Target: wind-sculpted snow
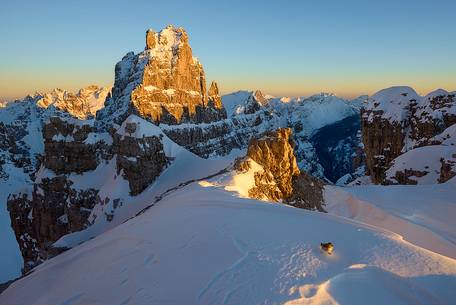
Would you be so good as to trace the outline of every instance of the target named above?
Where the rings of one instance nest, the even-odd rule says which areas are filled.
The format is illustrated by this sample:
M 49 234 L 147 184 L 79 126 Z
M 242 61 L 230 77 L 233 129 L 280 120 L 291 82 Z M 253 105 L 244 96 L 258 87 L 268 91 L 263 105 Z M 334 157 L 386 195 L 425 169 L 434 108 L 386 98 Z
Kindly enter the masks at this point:
M 28 276 L 12 284 L 0 297 L 0 302 L 7 304 L 66 304 L 70 303 L 125 304 L 254 304 L 321 304 L 326 301 L 330 304 L 379 304 L 386 302 L 393 304 L 450 304 L 456 296 L 453 288 L 456 277 L 456 261 L 405 242 L 399 235 L 334 216 L 297 209 L 285 206 L 238 198 L 223 189 L 211 187 L 209 183 L 194 183 L 171 193 L 145 212 L 107 232 L 40 265 Z M 327 241 L 334 242 L 335 252 L 330 256 L 320 251 L 319 244 Z
M 439 304 L 441 300 L 431 295 L 407 278 L 401 277 L 376 267 L 369 267 L 363 264 L 355 264 L 347 268 L 342 272 L 320 284 L 311 284 L 305 285 L 299 288 L 299 293 L 301 297 L 296 300 L 284 303 L 287 305 L 300 304 L 325 304 L 332 305 L 340 304 L 361 305 L 368 304 L 373 305 L 396 304 Z
M 366 186 L 344 187 L 326 186 L 325 195 L 326 207 L 329 213 L 349 218 L 400 234 L 404 239 L 416 245 L 452 258 L 456 260 L 456 225 L 453 220 L 456 213 L 456 178 L 443 184 L 423 185 L 412 186 L 408 185 L 386 186 Z

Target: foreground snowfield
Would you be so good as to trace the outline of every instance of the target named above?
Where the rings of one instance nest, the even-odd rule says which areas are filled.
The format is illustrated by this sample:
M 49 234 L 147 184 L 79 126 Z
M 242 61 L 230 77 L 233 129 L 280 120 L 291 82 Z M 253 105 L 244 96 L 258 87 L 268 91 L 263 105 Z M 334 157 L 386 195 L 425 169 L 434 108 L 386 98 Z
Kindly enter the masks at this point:
M 327 186 L 325 192 L 326 209 L 331 213 L 391 231 L 401 235 L 406 240 L 414 244 L 449 257 L 456 259 L 456 224 L 454 220 L 456 215 L 456 177 L 443 184 L 423 185 L 402 185 L 384 186 L 376 185 L 349 187 L 343 187 Z
M 302 210 L 280 205 L 239 198 L 235 193 L 226 191 L 223 187 L 214 187 L 212 181 L 199 181 L 171 192 L 155 205 L 140 215 L 38 266 L 32 274 L 12 284 L 0 297 L 0 304 L 260 304 L 410 304 L 452 304 L 456 296 L 456 260 L 436 253 L 430 244 L 427 249 L 415 245 L 389 230 L 361 223 L 363 219 L 351 220 L 345 217 Z M 448 210 L 430 213 L 434 209 L 422 207 L 417 210 L 427 216 L 424 220 L 417 216 L 417 225 L 428 228 L 431 233 L 447 238 L 449 252 L 454 250 L 454 222 L 445 222 L 454 215 L 454 205 Z M 366 200 L 363 196 L 380 197 L 380 192 L 387 193 L 393 188 L 367 190 L 361 186 L 358 193 L 355 188 L 343 190 Z M 384 200 L 378 202 L 378 208 L 384 207 L 385 213 L 404 215 L 413 201 L 396 210 Z M 319 243 L 329 241 L 335 243 L 335 252 L 331 257 L 319 251 Z M 449 187 L 442 191 L 455 198 L 455 188 Z M 349 203 L 342 195 L 339 210 Z M 438 202 L 439 193 L 434 190 L 428 197 L 435 193 Z

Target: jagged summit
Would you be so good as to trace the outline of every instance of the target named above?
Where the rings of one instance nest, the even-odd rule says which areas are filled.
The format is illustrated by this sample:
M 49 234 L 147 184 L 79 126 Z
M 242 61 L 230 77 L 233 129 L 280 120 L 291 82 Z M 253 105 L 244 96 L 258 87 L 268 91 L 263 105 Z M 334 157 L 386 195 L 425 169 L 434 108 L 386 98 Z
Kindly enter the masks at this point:
M 174 27 L 173 25 L 169 25 L 158 33 L 151 29 L 146 30 L 146 46 L 145 50 L 170 49 L 178 47 L 182 43 L 188 43 L 188 35 L 183 27 Z
M 211 86 L 209 97 L 206 88 L 206 81 L 203 66 L 193 54 L 189 42 L 188 36 L 184 29 L 169 26 L 157 33 L 150 29 L 146 32 L 146 47 L 144 51 L 138 54 L 129 53 L 115 66 L 115 81 L 112 100 L 107 101 L 106 109 L 99 114 L 99 118 L 105 121 L 114 119 L 114 122 L 119 123 L 129 114 L 137 114 L 156 123 L 175 124 L 186 122 L 198 123 L 215 121 L 226 118 L 226 113 L 220 100 L 217 84 Z

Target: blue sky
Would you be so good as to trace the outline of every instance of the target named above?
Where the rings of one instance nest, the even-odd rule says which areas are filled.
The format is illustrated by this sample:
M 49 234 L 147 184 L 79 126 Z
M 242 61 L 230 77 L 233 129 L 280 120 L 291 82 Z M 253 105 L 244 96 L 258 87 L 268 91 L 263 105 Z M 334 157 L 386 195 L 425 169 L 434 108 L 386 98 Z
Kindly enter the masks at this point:
M 259 89 L 275 95 L 307 95 L 325 90 L 349 97 L 366 93 L 370 94 L 384 87 L 395 85 L 410 85 L 423 93 L 439 87 L 456 91 L 456 27 L 454 21 L 456 1 L 415 1 L 409 0 L 381 1 L 198 1 L 12 1 L 0 0 L 0 36 L 2 41 L 0 51 L 0 98 L 6 99 L 19 97 L 38 90 L 47 90 L 57 87 L 73 90 L 92 83 L 109 86 L 113 81 L 115 64 L 128 50 L 138 52 L 144 48 L 145 29 L 150 28 L 159 30 L 169 24 L 184 27 L 189 34 L 193 51 L 203 64 L 209 81 L 215 79 L 223 92 L 245 89 Z

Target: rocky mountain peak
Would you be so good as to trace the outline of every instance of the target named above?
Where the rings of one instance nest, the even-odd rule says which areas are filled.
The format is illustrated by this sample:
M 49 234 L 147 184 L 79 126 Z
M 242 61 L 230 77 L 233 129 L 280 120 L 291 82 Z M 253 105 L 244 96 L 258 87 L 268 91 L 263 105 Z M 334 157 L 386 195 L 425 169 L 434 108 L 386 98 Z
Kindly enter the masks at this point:
M 226 117 L 226 112 L 224 109 L 221 98 L 219 94 L 218 84 L 214 81 L 213 81 L 208 91 L 208 102 L 209 106 L 214 108 L 216 109 L 220 109 L 225 115 Z
M 188 35 L 185 30 L 181 27 L 175 27 L 172 25 L 168 25 L 166 28 L 157 33 L 152 29 L 148 29 L 146 32 L 146 46 L 145 50 L 166 49 L 172 49 L 177 47 L 182 44 L 188 44 Z
M 211 85 L 208 91 L 208 95 L 210 96 L 219 95 L 219 92 L 218 85 L 214 80 L 211 84 Z
M 104 120 L 110 120 L 114 117 L 115 123 L 120 123 L 130 114 L 136 114 L 155 123 L 162 123 L 172 125 L 188 122 L 196 123 L 217 121 L 226 118 L 226 113 L 219 97 L 215 98 L 218 94 L 218 88 L 215 84 L 210 93 L 212 104 L 208 99 L 208 95 L 204 70 L 202 64 L 193 56 L 186 31 L 180 27 L 169 26 L 159 32 L 149 29 L 146 33 L 146 47 L 144 51 L 138 54 L 128 53 L 116 66 L 116 73 L 112 99 L 107 103 L 106 108 L 98 117 Z
M 256 90 L 253 95 L 256 101 L 260 103 L 261 105 L 265 105 L 267 102 L 267 100 L 263 93 L 259 90 Z

